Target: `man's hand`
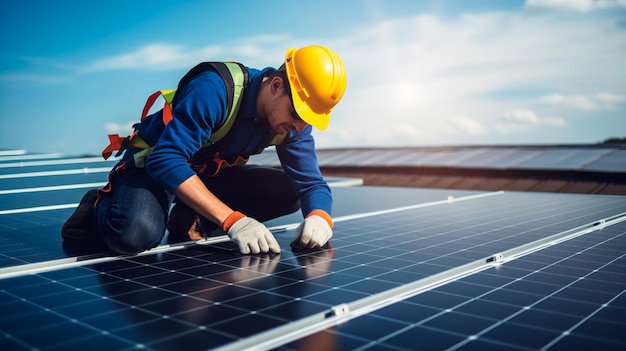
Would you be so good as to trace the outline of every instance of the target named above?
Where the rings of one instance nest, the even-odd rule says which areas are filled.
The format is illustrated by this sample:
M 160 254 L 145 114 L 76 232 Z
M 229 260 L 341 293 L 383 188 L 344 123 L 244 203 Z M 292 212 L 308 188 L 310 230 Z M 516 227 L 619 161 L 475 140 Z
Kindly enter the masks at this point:
M 278 243 L 272 234 L 263 224 L 252 218 L 245 216 L 231 225 L 227 232 L 232 242 L 238 245 L 241 253 L 244 254 L 251 254 L 267 253 L 270 251 L 276 253 L 280 253 L 281 249 Z
M 299 248 L 312 249 L 318 248 L 324 246 L 332 236 L 332 230 L 330 225 L 327 220 L 317 215 L 313 215 L 308 217 L 300 224 L 296 230 L 297 239 L 294 241 Z

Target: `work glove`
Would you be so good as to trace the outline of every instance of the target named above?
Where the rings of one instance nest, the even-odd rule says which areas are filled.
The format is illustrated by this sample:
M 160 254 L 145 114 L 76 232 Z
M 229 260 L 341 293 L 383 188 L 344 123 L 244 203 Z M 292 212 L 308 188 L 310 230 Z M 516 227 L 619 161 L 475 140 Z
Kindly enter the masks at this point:
M 222 227 L 227 233 L 233 243 L 239 246 L 241 254 L 255 254 L 272 252 L 276 253 L 280 253 L 280 246 L 272 234 L 263 224 L 252 218 L 246 216 L 238 212 L 233 212 L 224 223 Z
M 321 210 L 315 210 L 309 214 L 301 224 L 297 227 L 296 232 L 297 237 L 294 241 L 295 246 L 300 249 L 315 249 L 324 246 L 332 236 L 332 220 L 326 212 Z

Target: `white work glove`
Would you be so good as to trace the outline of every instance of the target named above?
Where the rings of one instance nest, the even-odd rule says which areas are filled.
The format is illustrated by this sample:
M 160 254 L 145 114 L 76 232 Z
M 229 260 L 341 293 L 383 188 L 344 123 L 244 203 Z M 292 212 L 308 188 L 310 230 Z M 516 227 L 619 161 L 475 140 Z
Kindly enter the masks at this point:
M 246 216 L 236 221 L 227 231 L 227 233 L 233 243 L 238 244 L 241 254 L 251 254 L 267 253 L 270 251 L 276 253 L 280 253 L 281 249 L 278 243 L 272 234 L 263 224 L 252 218 Z
M 297 227 L 296 232 L 297 237 L 294 242 L 299 248 L 314 249 L 324 246 L 332 236 L 333 232 L 331 227 L 327 220 L 317 215 L 310 215 Z

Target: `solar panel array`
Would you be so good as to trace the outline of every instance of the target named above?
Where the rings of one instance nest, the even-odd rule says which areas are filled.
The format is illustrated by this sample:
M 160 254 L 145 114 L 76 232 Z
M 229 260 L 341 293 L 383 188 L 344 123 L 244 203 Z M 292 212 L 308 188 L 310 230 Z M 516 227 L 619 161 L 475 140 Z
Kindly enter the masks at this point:
M 336 224 L 330 246 L 315 252 L 296 252 L 289 247 L 299 215 L 291 215 L 268 222 L 283 249 L 280 255 L 241 256 L 225 238 L 218 237 L 204 243 L 161 247 L 136 256 L 116 256 L 106 253 L 76 258 L 62 249 L 59 230 L 86 188 L 106 179 L 106 173 L 90 172 L 104 165 L 87 160 L 55 166 L 13 159 L 0 164 L 0 306 L 0 344 L 3 350 L 22 349 L 169 349 L 390 350 L 440 349 L 463 350 L 562 350 L 600 348 L 617 351 L 626 348 L 626 258 L 626 197 L 614 196 L 361 187 L 333 187 Z M 82 168 L 82 174 L 28 176 L 38 172 L 62 171 Z
M 626 148 L 613 145 L 595 145 L 595 146 L 505 147 L 463 147 L 419 148 L 361 149 L 324 150 L 318 153 L 319 161 L 322 167 L 362 166 L 379 167 L 384 166 L 407 167 L 444 167 L 489 169 L 544 170 L 604 172 L 626 172 Z M 280 164 L 276 156 L 271 153 L 265 153 L 257 156 L 258 163 L 276 165 Z

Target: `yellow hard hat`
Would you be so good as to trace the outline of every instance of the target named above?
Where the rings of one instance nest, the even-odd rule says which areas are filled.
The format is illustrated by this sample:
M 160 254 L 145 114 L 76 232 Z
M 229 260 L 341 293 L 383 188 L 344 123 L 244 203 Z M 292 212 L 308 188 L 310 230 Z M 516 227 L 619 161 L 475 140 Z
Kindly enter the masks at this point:
M 342 98 L 346 89 L 347 77 L 343 61 L 335 52 L 323 46 L 314 45 L 298 49 L 292 48 L 287 51 L 285 61 L 287 77 L 289 81 L 294 108 L 299 117 L 307 123 L 321 130 L 325 130 L 329 124 L 330 114 L 333 108 Z

